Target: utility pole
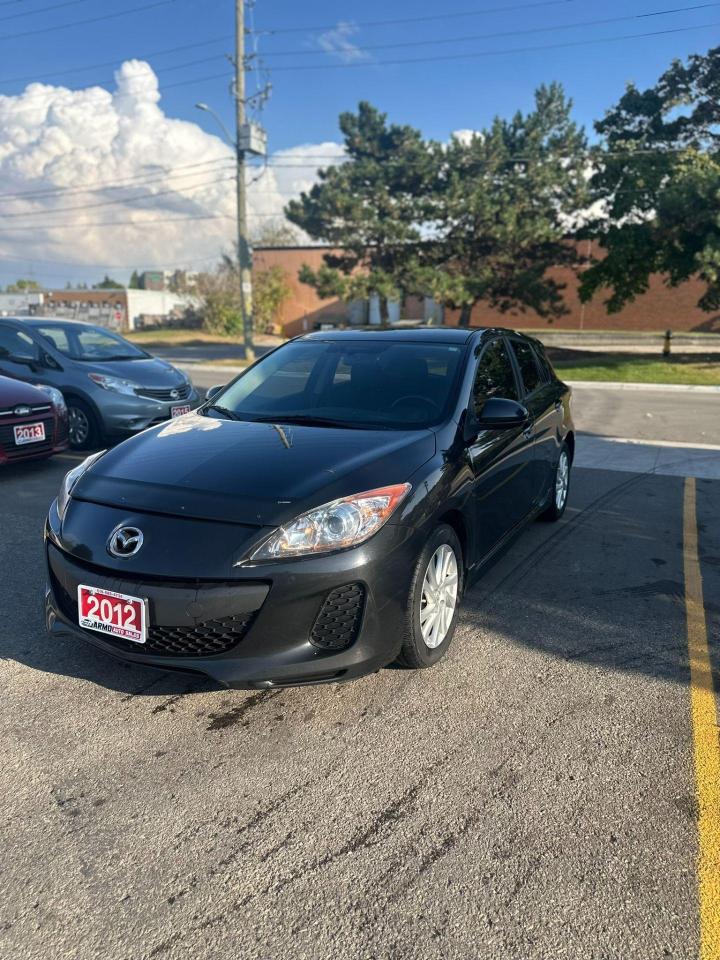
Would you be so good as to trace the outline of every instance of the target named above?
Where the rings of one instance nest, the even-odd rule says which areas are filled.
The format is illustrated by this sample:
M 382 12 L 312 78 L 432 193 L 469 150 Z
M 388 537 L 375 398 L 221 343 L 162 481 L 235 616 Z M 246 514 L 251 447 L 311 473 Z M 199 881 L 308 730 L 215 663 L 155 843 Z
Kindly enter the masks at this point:
M 252 261 L 247 224 L 247 210 L 245 152 L 243 141 L 246 120 L 245 113 L 245 33 L 244 0 L 235 0 L 236 8 L 236 26 L 235 79 L 234 94 L 236 109 L 236 135 L 235 139 L 236 157 L 238 259 L 238 269 L 240 288 L 240 298 L 243 326 L 243 338 L 246 359 L 251 362 L 255 360 L 252 325 Z

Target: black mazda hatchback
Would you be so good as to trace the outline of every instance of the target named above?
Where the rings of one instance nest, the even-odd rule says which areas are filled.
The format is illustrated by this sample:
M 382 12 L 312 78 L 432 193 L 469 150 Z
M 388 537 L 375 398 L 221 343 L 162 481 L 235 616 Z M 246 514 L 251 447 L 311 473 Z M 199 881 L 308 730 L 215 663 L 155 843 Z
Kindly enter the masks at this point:
M 94 454 L 67 474 L 46 523 L 47 568 L 46 623 L 51 634 L 79 636 L 117 657 L 162 668 L 201 672 L 233 688 L 264 688 L 353 679 L 395 661 L 409 668 L 430 667 L 445 654 L 452 640 L 464 589 L 523 526 L 538 515 L 556 521 L 565 509 L 575 442 L 568 387 L 558 380 L 537 341 L 502 329 L 425 328 L 315 333 L 295 339 L 260 359 L 227 386 L 213 389 L 199 410 L 149 429 L 109 451 Z

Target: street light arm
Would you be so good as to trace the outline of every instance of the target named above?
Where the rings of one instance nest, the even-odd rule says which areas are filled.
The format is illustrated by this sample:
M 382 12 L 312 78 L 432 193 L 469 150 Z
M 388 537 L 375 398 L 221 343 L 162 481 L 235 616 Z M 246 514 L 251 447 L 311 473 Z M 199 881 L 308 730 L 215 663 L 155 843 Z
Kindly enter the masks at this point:
M 235 140 L 231 135 L 228 129 L 215 110 L 205 103 L 200 102 L 195 104 L 196 108 L 211 115 L 219 126 L 227 143 L 231 146 L 233 150 L 237 153 L 238 149 L 238 145 Z

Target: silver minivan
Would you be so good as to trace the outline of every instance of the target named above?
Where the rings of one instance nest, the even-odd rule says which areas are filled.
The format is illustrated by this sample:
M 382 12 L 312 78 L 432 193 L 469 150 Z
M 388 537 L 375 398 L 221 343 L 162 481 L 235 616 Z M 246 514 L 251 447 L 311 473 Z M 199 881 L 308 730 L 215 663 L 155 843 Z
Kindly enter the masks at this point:
M 68 406 L 70 445 L 78 449 L 97 447 L 108 441 L 125 438 L 158 423 L 187 413 L 199 405 L 200 399 L 187 376 L 167 362 L 151 355 L 112 331 L 80 321 L 39 317 L 4 318 L 0 319 L 0 373 L 34 384 L 44 384 L 60 389 Z

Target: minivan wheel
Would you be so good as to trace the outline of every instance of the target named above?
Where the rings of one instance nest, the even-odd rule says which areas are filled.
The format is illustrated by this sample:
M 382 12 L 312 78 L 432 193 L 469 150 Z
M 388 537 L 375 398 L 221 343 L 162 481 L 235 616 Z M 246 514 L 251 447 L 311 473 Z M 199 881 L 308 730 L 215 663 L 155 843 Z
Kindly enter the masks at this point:
M 397 659 L 398 665 L 413 669 L 430 667 L 439 661 L 448 650 L 456 628 L 459 604 L 463 590 L 463 566 L 461 545 L 454 530 L 448 524 L 441 524 L 433 532 L 422 551 L 413 573 L 407 603 L 405 632 L 400 654 Z
M 558 458 L 552 488 L 549 495 L 548 506 L 540 515 L 541 519 L 548 521 L 557 521 L 563 514 L 566 508 L 569 490 L 571 462 L 569 450 L 567 444 L 563 442 Z
M 97 447 L 100 441 L 100 433 L 96 417 L 90 406 L 80 399 L 70 398 L 68 402 L 68 421 L 69 441 L 71 448 L 80 450 Z

